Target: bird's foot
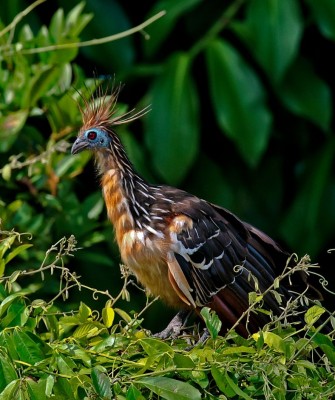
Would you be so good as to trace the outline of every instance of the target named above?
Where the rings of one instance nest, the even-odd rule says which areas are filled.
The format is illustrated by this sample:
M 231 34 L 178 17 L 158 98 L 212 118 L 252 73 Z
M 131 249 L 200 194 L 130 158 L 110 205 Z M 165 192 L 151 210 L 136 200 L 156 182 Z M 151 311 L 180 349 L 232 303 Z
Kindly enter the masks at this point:
M 196 342 L 185 348 L 186 351 L 190 351 L 191 350 L 195 347 L 199 345 L 203 345 L 207 340 L 208 339 L 210 338 L 210 334 L 207 328 L 206 327 L 203 331 L 202 335 L 200 337 Z
M 153 335 L 153 336 L 161 339 L 174 338 L 178 337 L 184 325 L 192 312 L 193 311 L 185 310 L 181 310 L 176 314 L 170 322 L 165 329 L 160 332 Z

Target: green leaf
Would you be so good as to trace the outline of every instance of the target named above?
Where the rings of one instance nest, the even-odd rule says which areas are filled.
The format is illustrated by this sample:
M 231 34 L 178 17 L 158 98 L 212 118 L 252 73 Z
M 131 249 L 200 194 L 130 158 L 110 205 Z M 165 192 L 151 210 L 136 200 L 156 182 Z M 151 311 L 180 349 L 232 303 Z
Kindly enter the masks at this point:
M 148 16 L 152 16 L 163 10 L 167 12 L 162 19 L 146 28 L 146 32 L 150 38 L 144 41 L 144 48 L 145 52 L 148 57 L 152 56 L 160 47 L 174 27 L 179 17 L 187 12 L 196 6 L 201 0 L 161 0 L 154 3 L 154 6 L 150 12 Z
M 76 367 L 76 365 L 72 359 L 63 355 L 58 355 L 56 359 L 57 361 L 57 366 L 59 370 L 60 373 L 63 374 L 71 376 L 73 373 L 73 371 Z
M 333 366 L 335 366 L 335 347 L 331 339 L 327 336 L 323 334 L 319 333 L 308 332 L 310 337 L 311 335 L 313 343 L 317 344 L 322 350 L 326 355 Z
M 308 309 L 304 316 L 304 319 L 307 325 L 314 325 L 318 320 L 323 313 L 324 315 L 325 310 L 324 308 L 317 305 L 314 305 Z
M 47 399 L 46 390 L 46 380 L 44 379 L 39 379 L 37 383 L 35 381 L 31 379 L 27 379 L 27 387 L 26 385 L 27 391 L 27 397 L 23 399 L 36 400 L 49 400 Z
M 55 43 L 59 43 L 60 42 L 64 32 L 64 12 L 62 8 L 59 8 L 52 16 L 49 28 L 49 32 L 51 35 Z
M 232 380 L 227 371 L 225 371 L 225 378 L 227 382 L 235 393 L 237 395 L 241 398 L 248 400 L 252 400 L 253 399 L 249 396 Z
M 1 328 L 13 327 L 17 326 L 21 327 L 24 326 L 27 321 L 29 317 L 29 311 L 23 299 L 18 299 L 9 306 L 7 310 L 6 316 L 1 319 L 1 323 L 0 324 Z
M 13 334 L 13 337 L 17 352 L 19 356 L 20 360 L 28 363 L 33 365 L 43 360 L 44 359 L 44 355 L 42 351 L 38 342 L 33 340 L 24 332 L 18 329 L 16 329 Z
M 249 165 L 254 166 L 259 162 L 260 158 L 265 150 L 269 139 L 272 116 L 266 104 L 265 95 L 265 91 L 255 73 L 246 63 L 233 47 L 222 40 L 214 40 L 207 46 L 206 53 L 210 85 L 211 97 L 217 120 L 224 134 L 234 141 L 244 159 Z
M 113 324 L 115 313 L 114 309 L 110 306 L 107 306 L 102 309 L 102 316 L 104 325 L 108 328 L 110 328 Z
M 22 99 L 21 104 L 21 108 L 29 108 L 33 107 L 40 98 L 45 95 L 52 86 L 56 81 L 59 75 L 59 68 L 55 65 L 45 65 L 36 72 L 33 78 L 29 81 L 29 85 Z
M 281 229 L 283 236 L 290 246 L 298 252 L 308 252 L 308 254 L 313 255 L 319 250 L 321 244 L 325 238 L 323 235 L 327 233 L 325 223 L 323 229 L 319 229 L 320 215 L 323 209 L 328 207 L 329 200 L 325 195 L 329 182 L 329 177 L 332 171 L 332 165 L 335 153 L 335 141 L 331 138 L 320 151 L 316 152 L 310 158 L 306 160 L 304 167 L 304 173 L 301 179 L 297 194 L 286 215 L 282 223 Z M 318 236 L 312 233 L 318 232 Z M 300 240 L 304 237 L 303 241 Z
M 85 2 L 80 2 L 67 14 L 65 25 L 66 23 L 66 31 L 70 37 L 77 37 L 85 27 L 92 19 L 93 17 L 93 13 L 80 15 L 82 12 L 85 6 Z
M 86 322 L 89 316 L 91 316 L 92 312 L 91 308 L 86 305 L 85 303 L 81 302 L 80 301 L 79 309 L 78 318 L 81 323 Z
M 216 366 L 212 365 L 211 370 L 212 375 L 219 390 L 223 393 L 230 398 L 230 397 L 234 397 L 236 393 L 227 381 L 225 374 L 225 371 L 221 369 L 218 369 Z
M 50 375 L 46 378 L 46 382 L 45 393 L 47 397 L 51 396 L 54 384 L 55 384 L 55 378 L 51 375 Z
M 264 342 L 266 344 L 271 348 L 281 353 L 285 353 L 285 343 L 283 339 L 279 336 L 276 334 L 272 332 L 263 332 Z
M 87 322 L 78 326 L 74 332 L 73 335 L 74 338 L 88 338 L 93 337 L 98 335 L 104 327 L 96 322 Z
M 306 0 L 306 2 L 309 6 L 313 14 L 312 17 L 314 17 L 320 29 L 324 36 L 330 39 L 335 40 L 335 2 L 332 0 Z
M 0 346 L 4 347 L 5 348 L 7 353 L 11 359 L 18 359 L 18 355 L 16 347 L 13 339 L 13 335 L 11 331 L 7 330 L 3 330 L 0 334 Z
M 15 257 L 27 249 L 33 246 L 32 244 L 24 244 L 17 247 L 6 256 L 6 261 L 5 259 L 6 264 L 10 261 Z
M 152 111 L 146 116 L 146 141 L 151 153 L 155 168 L 168 183 L 177 184 L 183 180 L 193 163 L 197 154 L 199 145 L 199 107 L 197 93 L 191 75 L 190 57 L 186 54 L 182 53 L 176 53 L 167 62 L 163 71 L 155 81 L 151 91 L 151 99 L 153 106 Z
M 236 31 L 247 44 L 249 49 L 267 73 L 268 77 L 272 82 L 277 83 L 281 80 L 287 68 L 297 54 L 303 30 L 303 26 L 299 4 L 296 0 L 254 0 L 249 2 L 245 22 L 233 25 Z
M 145 377 L 136 380 L 136 382 L 149 389 L 156 394 L 164 399 L 169 400 L 201 400 L 201 395 L 198 389 L 189 384 L 188 383 L 165 377 Z
M 12 112 L 6 115 L 0 115 L 0 152 L 7 152 L 16 140 L 21 130 L 25 123 L 28 116 L 28 110 L 19 110 L 21 111 Z
M 8 358 L 4 355 L 0 354 L 0 393 L 9 383 L 18 378 L 16 371 L 13 365 Z
M 303 59 L 299 58 L 288 70 L 282 82 L 278 87 L 277 92 L 283 103 L 294 113 L 304 117 L 313 122 L 324 131 L 329 131 L 332 113 L 332 99 L 331 92 L 328 86 L 316 75 L 308 61 Z
M 145 400 L 145 398 L 137 388 L 133 385 L 132 385 L 128 388 L 126 396 L 126 400 Z
M 0 394 L 0 400 L 8 400 L 19 399 L 18 394 L 20 388 L 21 382 L 21 380 L 20 379 L 16 379 L 9 383 L 6 387 Z
M 144 338 L 139 341 L 145 352 L 150 356 L 154 356 L 166 354 L 173 356 L 174 352 L 171 346 L 170 346 L 166 343 L 158 339 L 152 338 Z
M 111 399 L 111 398 L 113 394 L 111 388 L 111 383 L 109 377 L 97 367 L 93 367 L 91 371 L 91 375 L 94 389 L 95 389 L 96 393 L 104 399 Z
M 218 316 L 215 312 L 210 310 L 211 309 L 207 307 L 203 307 L 201 310 L 201 314 L 203 318 L 207 328 L 210 334 L 213 339 L 217 338 L 218 335 L 222 326 L 222 323 Z

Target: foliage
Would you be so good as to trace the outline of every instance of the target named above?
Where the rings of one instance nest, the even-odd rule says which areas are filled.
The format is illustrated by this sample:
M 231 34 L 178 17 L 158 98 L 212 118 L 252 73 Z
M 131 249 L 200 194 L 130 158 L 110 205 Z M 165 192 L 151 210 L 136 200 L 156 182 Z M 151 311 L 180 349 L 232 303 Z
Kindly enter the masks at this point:
M 334 397 L 334 346 L 331 338 L 316 331 L 314 325 L 322 308 L 313 306 L 305 317 L 306 325 L 298 337 L 295 327 L 285 328 L 278 322 L 245 340 L 231 330 L 224 338 L 218 335 L 221 323 L 205 308 L 202 314 L 212 338 L 205 345 L 187 349 L 198 333 L 166 343 L 151 337 L 140 325 L 149 303 L 137 314 L 126 311 L 117 303 L 133 292 L 126 268 L 121 269 L 126 280 L 115 299 L 106 289 L 117 286 L 118 256 L 112 242 L 112 230 L 105 218 L 103 202 L 88 153 L 72 157 L 69 153 L 70 142 L 81 123 L 78 107 L 79 95 L 86 97 L 107 74 L 127 83 L 121 97 L 137 108 L 151 104 L 152 111 L 134 129 L 136 137 L 123 127 L 120 133 L 131 159 L 140 173 L 150 180 L 174 184 L 233 210 L 241 217 L 277 236 L 299 253 L 320 254 L 333 245 L 335 217 L 335 177 L 331 174 L 334 160 L 332 53 L 335 39 L 335 6 L 333 0 L 238 0 L 227 2 L 162 0 L 137 6 L 130 2 L 88 0 L 86 6 L 74 0 L 20 1 L 1 4 L 0 27 L 0 215 L 3 230 L 0 237 L 0 319 L 0 399 L 124 398 L 128 400 L 146 398 L 186 399 L 193 398 L 321 399 Z M 261 294 L 251 293 L 251 304 L 259 305 Z M 164 8 L 166 17 L 147 27 L 157 17 Z M 129 33 L 144 30 L 142 37 L 130 37 Z M 21 233 L 33 234 L 34 246 Z M 134 30 L 110 37 L 136 25 Z M 101 306 L 101 297 L 107 298 L 105 306 Z M 133 302 L 129 309 L 141 309 Z M 97 71 L 98 78 L 92 78 L 92 71 Z M 56 244 L 44 254 L 51 242 Z M 80 280 L 73 270 L 80 270 Z
M 332 399 L 335 394 L 335 348 L 331 336 L 322 334 L 314 326 L 325 310 L 316 304 L 305 313 L 305 327 L 285 326 L 281 318 L 247 339 L 241 337 L 231 330 L 223 337 L 218 335 L 218 318 L 205 308 L 202 314 L 213 337 L 204 344 L 193 345 L 198 335 L 189 333 L 167 342 L 153 337 L 141 326 L 143 310 L 137 314 L 130 315 L 118 307 L 118 301 L 131 282 L 131 277 L 123 270 L 125 279 L 123 290 L 115 299 L 109 294 L 81 284 L 79 277 L 65 266 L 66 260 L 77 250 L 74 236 L 59 241 L 49 249 L 41 266 L 30 271 L 15 271 L 9 276 L 4 276 L 0 282 L 0 328 L 0 399 L 113 399 L 131 400 L 148 398 L 173 400 L 218 399 Z M 63 312 L 54 305 L 55 299 L 61 295 L 66 301 L 73 289 L 90 291 L 94 297 L 104 295 L 107 299 L 104 307 L 101 311 L 93 310 L 82 302 L 78 307 L 68 312 Z M 26 237 L 15 232 L 1 231 L 0 258 L 5 268 L 21 252 L 32 251 Z M 47 301 L 37 298 L 31 300 L 31 295 L 37 291 L 49 274 L 56 274 L 59 281 L 59 291 L 54 299 Z M 35 284 L 24 287 L 19 285 L 30 275 L 35 275 Z M 302 260 L 298 269 L 312 267 Z M 287 308 L 283 313 L 287 319 L 293 313 Z M 254 313 L 257 308 L 257 302 L 250 305 Z

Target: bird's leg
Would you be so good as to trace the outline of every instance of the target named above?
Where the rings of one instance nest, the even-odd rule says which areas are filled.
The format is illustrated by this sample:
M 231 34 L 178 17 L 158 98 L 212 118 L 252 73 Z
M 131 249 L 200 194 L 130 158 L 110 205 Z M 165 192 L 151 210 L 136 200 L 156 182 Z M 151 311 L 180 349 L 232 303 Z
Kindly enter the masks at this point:
M 177 313 L 169 323 L 165 329 L 160 332 L 153 335 L 155 337 L 163 339 L 166 339 L 170 337 L 172 338 L 176 338 L 180 333 L 183 326 L 186 322 L 192 312 L 192 310 L 182 310 Z

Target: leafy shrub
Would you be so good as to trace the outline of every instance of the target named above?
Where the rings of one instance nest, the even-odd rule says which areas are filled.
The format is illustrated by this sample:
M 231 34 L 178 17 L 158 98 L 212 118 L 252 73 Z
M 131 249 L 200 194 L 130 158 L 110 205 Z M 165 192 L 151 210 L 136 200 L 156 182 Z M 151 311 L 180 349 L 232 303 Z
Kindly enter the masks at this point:
M 198 336 L 197 330 L 167 342 L 153 337 L 141 326 L 143 310 L 137 314 L 130 315 L 118 307 L 118 300 L 126 294 L 131 278 L 124 268 L 123 273 L 125 279 L 123 289 L 115 298 L 109 294 L 81 284 L 80 279 L 65 266 L 66 259 L 77 251 L 74 236 L 59 241 L 49 249 L 41 266 L 30 271 L 17 271 L 0 279 L 0 399 L 94 399 L 128 399 L 162 398 L 169 400 L 242 398 L 247 399 L 332 399 L 335 393 L 335 347 L 330 336 L 323 335 L 313 326 L 324 311 L 321 307 L 314 305 L 305 313 L 305 327 L 284 326 L 280 319 L 245 340 L 231 330 L 223 337 L 217 335 L 220 325 L 217 316 L 204 309 L 202 313 L 212 337 L 203 345 L 189 346 Z M 83 303 L 73 310 L 65 312 L 55 306 L 54 301 L 61 296 L 66 300 L 71 290 L 90 291 L 95 299 L 97 295 L 106 297 L 106 303 L 102 311 L 93 310 Z M 32 251 L 24 236 L 14 232 L 0 231 L 0 260 L 5 268 L 20 252 Z M 50 274 L 56 275 L 59 282 L 59 292 L 49 301 L 37 298 L 31 300 L 31 294 L 37 291 Z M 18 282 L 33 274 L 41 280 L 22 288 Z M 298 269 L 307 268 L 306 260 L 301 260 Z M 288 307 L 282 314 L 287 317 L 293 313 Z M 251 310 L 257 308 L 257 302 L 251 305 Z
M 335 217 L 333 203 L 335 183 L 331 171 L 334 155 L 331 78 L 321 63 L 325 53 L 328 64 L 335 39 L 333 1 L 262 0 L 232 1 L 225 10 L 220 3 L 195 1 L 157 1 L 149 12 L 144 7 L 139 14 L 144 19 L 166 7 L 166 17 L 146 30 L 142 44 L 128 37 L 120 44 L 89 47 L 77 58 L 82 39 L 111 34 L 110 29 L 132 27 L 131 19 L 117 2 L 89 1 L 97 16 L 83 12 L 84 5 L 73 0 L 64 1 L 65 13 L 59 8 L 46 26 L 38 24 L 38 8 L 32 26 L 23 24 L 26 14 L 44 1 L 37 0 L 8 24 L 0 25 L 0 215 L 2 230 L 0 234 L 0 332 L 0 399 L 124 398 L 128 400 L 146 398 L 186 399 L 197 398 L 321 399 L 334 397 L 334 348 L 332 337 L 320 333 L 313 327 L 321 308 L 312 308 L 307 315 L 302 337 L 294 329 L 274 324 L 245 340 L 231 330 L 225 337 L 217 336 L 217 319 L 205 309 L 204 314 L 212 338 L 205 345 L 187 349 L 199 332 L 166 343 L 151 337 L 142 326 L 143 313 L 151 304 L 136 314 L 126 311 L 119 304 L 122 298 L 129 299 L 127 282 L 115 298 L 106 291 L 106 275 L 112 281 L 112 267 L 119 263 L 111 241 L 112 231 L 105 219 L 102 200 L 87 153 L 69 156 L 69 139 L 81 125 L 77 104 L 79 90 L 84 95 L 94 89 L 97 80 L 87 78 L 93 65 L 108 75 L 115 73 L 126 82 L 127 103 L 152 103 L 152 111 L 138 128 L 138 137 L 122 130 L 121 136 L 136 167 L 145 177 L 178 185 L 229 208 L 250 221 L 278 235 L 297 251 L 317 254 L 332 238 Z M 87 283 L 92 276 L 103 279 L 103 289 Z M 75 289 L 81 303 L 68 299 L 68 292 Z M 14 232 L 28 232 L 34 236 L 34 246 L 22 235 Z M 327 50 L 321 58 L 313 56 L 320 46 Z M 1 6 L 2 18 L 10 8 L 7 3 Z M 77 248 L 76 241 L 85 249 L 70 257 Z M 84 282 L 72 271 L 80 268 Z M 48 2 L 48 8 L 57 7 L 61 2 Z M 315 34 L 317 45 L 310 43 L 311 32 Z M 45 253 L 51 242 L 55 245 Z

